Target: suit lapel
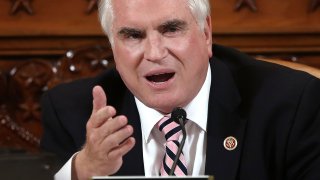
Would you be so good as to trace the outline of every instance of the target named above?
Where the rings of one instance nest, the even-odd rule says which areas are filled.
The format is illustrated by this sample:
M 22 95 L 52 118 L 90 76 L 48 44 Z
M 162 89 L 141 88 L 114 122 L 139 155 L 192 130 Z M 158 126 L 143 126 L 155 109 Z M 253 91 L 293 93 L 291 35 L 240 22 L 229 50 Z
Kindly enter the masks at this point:
M 136 143 L 133 149 L 126 154 L 123 158 L 123 164 L 119 171 L 118 171 L 116 175 L 140 175 L 144 176 L 143 154 L 142 145 L 142 138 L 140 120 L 139 114 L 135 103 L 134 96 L 128 91 L 126 91 L 123 100 L 121 107 L 121 110 L 119 114 L 121 114 L 125 115 L 128 119 L 129 124 L 133 126 L 134 132 L 133 137 L 135 138 L 136 142 Z
M 205 173 L 209 175 L 214 175 L 216 179 L 235 179 L 237 175 L 241 151 L 243 143 L 243 137 L 245 130 L 246 120 L 242 119 L 238 110 L 241 100 L 238 90 L 233 77 L 229 69 L 218 59 L 213 58 L 210 62 L 212 71 L 212 85 L 210 91 L 209 107 L 208 116 L 207 139 L 206 166 Z M 224 142 L 225 138 L 231 136 L 236 137 L 237 145 L 236 149 L 229 151 L 224 147 Z

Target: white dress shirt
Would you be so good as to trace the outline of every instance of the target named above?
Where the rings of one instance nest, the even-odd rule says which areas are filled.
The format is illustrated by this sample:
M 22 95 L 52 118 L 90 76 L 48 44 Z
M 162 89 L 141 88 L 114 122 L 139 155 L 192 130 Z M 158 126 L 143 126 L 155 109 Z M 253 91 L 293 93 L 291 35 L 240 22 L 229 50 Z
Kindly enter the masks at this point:
M 210 65 L 209 63 L 205 82 L 197 95 L 187 106 L 182 108 L 187 112 L 187 117 L 188 121 L 185 126 L 187 134 L 187 136 L 183 150 L 184 155 L 187 163 L 188 175 L 198 176 L 199 175 L 204 175 L 206 154 L 206 135 L 207 123 L 208 105 L 211 82 L 211 72 Z M 165 153 L 165 139 L 160 131 L 157 129 L 156 124 L 164 115 L 153 109 L 146 106 L 136 98 L 135 99 L 140 116 L 142 133 L 143 156 L 145 176 L 159 176 L 160 166 Z M 73 158 L 77 153 L 75 153 L 61 169 L 55 174 L 54 179 L 59 180 L 71 180 L 71 166 Z
M 206 154 L 206 135 L 207 123 L 208 105 L 211 80 L 211 70 L 209 64 L 205 82 L 197 95 L 187 106 L 182 108 L 186 111 L 188 120 L 185 126 L 187 135 L 183 151 L 187 165 L 188 175 L 198 176 L 199 175 L 204 175 Z M 142 133 L 143 156 L 145 176 L 159 176 L 159 172 L 165 152 L 165 145 L 166 141 L 162 133 L 158 129 L 156 124 L 164 115 L 153 109 L 146 106 L 136 98 L 135 99 L 140 117 Z M 180 138 L 182 138 L 182 134 Z

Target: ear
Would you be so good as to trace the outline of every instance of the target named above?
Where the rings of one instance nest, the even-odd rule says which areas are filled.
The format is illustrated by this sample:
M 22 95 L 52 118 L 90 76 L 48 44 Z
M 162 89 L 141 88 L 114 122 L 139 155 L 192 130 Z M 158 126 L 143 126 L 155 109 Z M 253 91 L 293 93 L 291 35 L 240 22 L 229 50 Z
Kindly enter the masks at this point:
M 212 26 L 211 17 L 210 15 L 206 17 L 206 21 L 204 25 L 204 30 L 206 41 L 207 46 L 208 50 L 208 53 L 209 57 L 212 57 L 212 53 L 213 55 L 212 50 Z

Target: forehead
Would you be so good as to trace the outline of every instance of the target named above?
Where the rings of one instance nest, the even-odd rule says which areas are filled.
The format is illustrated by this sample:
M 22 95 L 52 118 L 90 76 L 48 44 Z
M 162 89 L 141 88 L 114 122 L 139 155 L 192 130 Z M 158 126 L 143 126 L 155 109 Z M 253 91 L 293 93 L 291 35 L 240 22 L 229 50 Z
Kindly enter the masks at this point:
M 113 0 L 114 18 L 114 26 L 126 24 L 127 25 L 144 25 L 161 23 L 170 19 L 182 19 L 188 21 L 193 19 L 190 9 L 187 4 L 187 0 Z

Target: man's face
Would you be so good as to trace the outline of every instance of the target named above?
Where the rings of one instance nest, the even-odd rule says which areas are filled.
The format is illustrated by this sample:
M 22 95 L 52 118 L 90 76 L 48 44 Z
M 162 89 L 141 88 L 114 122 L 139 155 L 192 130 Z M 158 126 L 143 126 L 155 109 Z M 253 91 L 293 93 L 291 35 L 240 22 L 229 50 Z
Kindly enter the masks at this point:
M 117 69 L 126 85 L 137 98 L 147 106 L 164 113 L 170 113 L 174 107 L 182 107 L 186 105 L 196 96 L 203 84 L 206 76 L 208 65 L 208 60 L 212 56 L 211 45 L 211 25 L 209 16 L 207 19 L 204 30 L 200 29 L 185 0 L 113 0 L 114 16 L 114 20 L 112 28 L 112 32 L 114 36 L 113 52 Z

